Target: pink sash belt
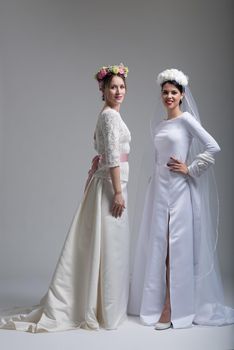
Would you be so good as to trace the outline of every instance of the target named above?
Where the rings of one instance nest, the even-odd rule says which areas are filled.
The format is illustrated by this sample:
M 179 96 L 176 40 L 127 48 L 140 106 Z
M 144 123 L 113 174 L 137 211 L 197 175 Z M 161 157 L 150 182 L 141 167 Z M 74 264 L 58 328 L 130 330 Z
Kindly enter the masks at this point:
M 120 154 L 120 162 L 128 162 L 129 154 L 127 153 L 124 153 Z
M 85 187 L 85 191 L 88 186 L 94 174 L 97 170 L 100 162 L 103 160 L 105 161 L 105 156 L 103 155 L 96 155 L 92 160 L 92 164 L 90 170 L 88 172 L 88 176 Z M 120 154 L 120 162 L 127 162 L 129 154 L 127 153 L 124 153 Z

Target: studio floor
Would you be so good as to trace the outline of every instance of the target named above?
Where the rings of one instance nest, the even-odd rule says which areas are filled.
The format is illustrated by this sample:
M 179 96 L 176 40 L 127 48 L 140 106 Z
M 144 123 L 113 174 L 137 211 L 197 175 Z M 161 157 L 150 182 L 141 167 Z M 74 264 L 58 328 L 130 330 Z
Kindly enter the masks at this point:
M 152 327 L 142 326 L 137 317 L 129 317 L 117 330 L 113 331 L 100 330 L 96 331 L 79 330 L 62 332 L 33 334 L 18 331 L 4 330 L 0 330 L 0 349 L 3 350 L 48 350 L 52 349 L 61 350 L 89 350 L 93 349 L 98 350 L 121 350 L 182 350 L 234 350 L 234 325 L 221 327 L 193 327 L 189 329 L 183 329 L 177 330 L 171 329 L 163 331 L 155 331 Z M 42 284 L 37 281 L 26 282 L 20 281 L 1 281 L 0 300 L 1 307 L 6 306 L 25 306 L 35 304 L 43 293 Z
M 82 330 L 52 333 L 34 334 L 16 331 L 0 330 L 0 338 L 1 350 L 27 349 L 39 350 L 43 349 L 69 350 L 77 349 L 88 350 L 94 349 L 129 350 L 133 349 L 137 350 L 141 350 L 145 349 L 149 350 L 154 349 L 165 350 L 169 349 L 182 350 L 229 350 L 234 349 L 234 326 L 228 326 L 215 328 L 207 327 L 194 327 L 190 329 L 158 331 L 153 330 L 153 328 L 140 325 L 137 319 L 133 318 L 129 318 L 117 331 L 107 331 L 103 330 L 95 331 L 90 331 Z

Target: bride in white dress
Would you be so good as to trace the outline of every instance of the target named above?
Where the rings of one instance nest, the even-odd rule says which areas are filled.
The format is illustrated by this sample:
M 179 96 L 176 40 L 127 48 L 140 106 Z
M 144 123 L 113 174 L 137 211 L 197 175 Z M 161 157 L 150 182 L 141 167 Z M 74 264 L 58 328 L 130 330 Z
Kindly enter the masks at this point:
M 130 291 L 129 314 L 139 315 L 144 325 L 155 325 L 155 329 L 179 328 L 189 327 L 193 324 L 208 325 L 222 325 L 234 322 L 234 310 L 223 305 L 222 287 L 216 258 L 218 205 L 212 167 L 215 153 L 220 151 L 220 147 L 211 135 L 202 127 L 196 106 L 188 87 L 188 79 L 183 73 L 175 69 L 169 69 L 159 74 L 158 81 L 161 88 L 161 98 L 167 114 L 166 119 L 157 120 L 152 123 L 152 135 L 155 153 L 154 166 L 154 171 L 147 189 L 145 203 L 137 246 Z M 180 108 L 184 105 L 184 111 Z
M 126 89 L 125 79 L 128 73 L 128 68 L 121 64 L 117 66 L 102 67 L 95 76 L 103 95 L 104 106 L 98 118 L 94 136 L 94 145 L 98 154 L 93 161 L 82 202 L 74 218 L 66 239 L 51 282 L 48 291 L 38 305 L 25 309 L 21 308 L 0 312 L 0 329 L 14 329 L 32 332 L 56 331 L 79 328 L 97 329 L 101 327 L 108 329 L 116 329 L 126 316 L 129 285 L 129 232 L 127 206 L 127 185 L 129 169 L 128 160 L 130 138 L 130 133 L 119 112 L 121 104 L 124 100 Z

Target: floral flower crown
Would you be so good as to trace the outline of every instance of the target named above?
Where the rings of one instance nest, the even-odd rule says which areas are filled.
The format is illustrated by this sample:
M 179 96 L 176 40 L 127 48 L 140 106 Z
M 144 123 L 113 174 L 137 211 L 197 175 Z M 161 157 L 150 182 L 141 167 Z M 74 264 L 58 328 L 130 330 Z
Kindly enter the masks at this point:
M 183 72 L 176 69 L 166 69 L 158 75 L 157 80 L 158 84 L 161 85 L 165 82 L 168 81 L 175 81 L 180 85 L 184 87 L 188 85 L 188 78 Z
M 95 75 L 95 79 L 98 81 L 99 85 L 99 89 L 102 90 L 103 86 L 103 82 L 104 78 L 108 75 L 121 75 L 125 77 L 126 78 L 128 74 L 129 70 L 128 67 L 124 66 L 123 63 L 120 63 L 120 65 L 106 66 L 101 67 L 97 73 Z

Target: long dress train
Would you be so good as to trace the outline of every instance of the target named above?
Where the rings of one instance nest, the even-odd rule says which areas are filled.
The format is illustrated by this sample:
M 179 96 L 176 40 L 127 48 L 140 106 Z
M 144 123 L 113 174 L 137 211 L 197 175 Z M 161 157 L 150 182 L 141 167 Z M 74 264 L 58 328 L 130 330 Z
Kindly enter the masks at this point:
M 113 197 L 113 188 L 108 169 L 108 162 L 115 162 L 115 165 L 120 165 L 121 173 L 121 185 L 124 198 L 127 205 L 127 194 L 128 162 L 119 163 L 121 153 L 129 153 L 130 134 L 119 113 L 109 109 L 100 114 L 96 128 L 95 149 L 105 158 L 95 173 L 84 194 L 82 201 L 74 218 L 66 239 L 51 282 L 47 293 L 41 300 L 39 305 L 27 308 L 15 308 L 11 310 L 0 310 L 0 329 L 14 329 L 36 333 L 36 332 L 57 331 L 79 328 L 97 329 L 101 326 L 107 329 L 116 329 L 121 322 L 126 318 L 129 282 L 129 236 L 128 215 L 127 207 L 121 217 L 116 219 L 111 214 L 111 208 Z

